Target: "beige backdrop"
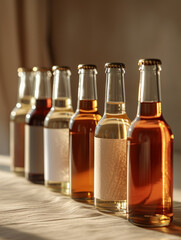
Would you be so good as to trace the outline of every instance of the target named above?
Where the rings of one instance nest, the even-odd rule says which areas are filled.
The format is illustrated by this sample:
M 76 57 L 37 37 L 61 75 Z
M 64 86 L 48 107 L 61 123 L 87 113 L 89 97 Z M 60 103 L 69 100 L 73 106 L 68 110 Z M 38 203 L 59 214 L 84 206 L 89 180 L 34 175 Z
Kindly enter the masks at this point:
M 17 90 L 17 76 L 16 69 L 20 66 L 24 66 L 31 67 L 35 65 L 50 66 L 54 64 L 61 65 L 69 65 L 72 70 L 72 96 L 74 109 L 76 108 L 77 96 L 78 77 L 76 68 L 79 63 L 92 63 L 98 65 L 98 92 L 100 111 L 103 114 L 104 90 L 105 85 L 104 62 L 117 61 L 126 63 L 126 87 L 127 109 L 128 114 L 132 120 L 136 113 L 138 86 L 139 74 L 137 64 L 138 58 L 160 58 L 163 63 L 163 70 L 161 75 L 162 85 L 162 95 L 164 116 L 169 124 L 170 124 L 175 136 L 175 150 L 181 151 L 181 129 L 180 125 L 181 113 L 180 105 L 181 97 L 180 91 L 181 89 L 180 66 L 181 54 L 181 13 L 180 15 L 181 4 L 181 0 L 152 0 L 148 1 L 142 0 L 124 0 L 94 0 L 88 1 L 76 0 L 0 0 L 0 114 L 0 154 L 9 154 L 9 115 L 16 102 Z

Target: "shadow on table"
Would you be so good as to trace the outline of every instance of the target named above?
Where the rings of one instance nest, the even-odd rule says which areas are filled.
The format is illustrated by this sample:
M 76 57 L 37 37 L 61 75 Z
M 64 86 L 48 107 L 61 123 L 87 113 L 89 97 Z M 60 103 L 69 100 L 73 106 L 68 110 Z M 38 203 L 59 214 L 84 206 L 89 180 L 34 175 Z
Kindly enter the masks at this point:
M 155 228 L 153 230 L 161 232 L 170 234 L 178 236 L 181 236 L 181 203 L 179 202 L 174 202 L 174 209 L 173 207 L 174 216 L 173 221 L 171 225 L 167 227 Z
M 47 238 L 40 237 L 33 234 L 29 233 L 22 232 L 11 228 L 0 225 L 0 235 L 1 239 L 8 240 L 26 240 L 24 239 L 29 240 L 47 240 Z

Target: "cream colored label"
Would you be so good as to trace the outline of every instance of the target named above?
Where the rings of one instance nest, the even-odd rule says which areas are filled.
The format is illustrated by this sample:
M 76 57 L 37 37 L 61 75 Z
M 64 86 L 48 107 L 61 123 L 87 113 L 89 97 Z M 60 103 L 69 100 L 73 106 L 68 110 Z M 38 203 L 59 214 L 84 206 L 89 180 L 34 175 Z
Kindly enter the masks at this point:
M 10 121 L 10 148 L 11 164 L 11 168 L 12 170 L 17 167 L 18 168 L 24 168 L 24 125 L 26 124 L 22 123 L 18 123 Z
M 44 128 L 44 148 L 45 164 L 44 168 L 45 174 L 45 180 L 48 181 L 62 182 L 63 181 L 69 181 L 69 163 L 68 159 L 69 139 L 69 129 L 50 129 Z
M 25 171 L 26 173 L 43 174 L 44 172 L 44 164 L 43 145 L 43 127 L 39 126 L 33 126 L 25 125 Z
M 127 188 L 127 170 L 126 147 L 126 139 L 110 139 L 96 138 L 95 136 L 94 141 L 94 194 L 95 198 L 108 201 L 113 201 L 126 200 Z

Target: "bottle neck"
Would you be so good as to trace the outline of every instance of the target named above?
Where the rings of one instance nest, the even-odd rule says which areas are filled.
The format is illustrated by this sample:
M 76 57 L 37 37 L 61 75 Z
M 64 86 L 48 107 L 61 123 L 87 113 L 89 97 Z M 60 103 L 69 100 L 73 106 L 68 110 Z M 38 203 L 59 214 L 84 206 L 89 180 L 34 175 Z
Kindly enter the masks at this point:
M 157 65 L 153 65 L 149 66 L 142 65 L 140 68 L 140 81 L 139 86 L 138 107 L 137 114 L 138 116 L 149 117 L 160 117 L 161 115 L 161 98 L 160 79 L 160 75 L 161 67 Z
M 18 75 L 19 79 L 18 96 L 18 102 L 19 104 L 32 105 L 34 103 L 33 99 L 33 83 L 32 72 L 19 72 Z
M 97 107 L 97 93 L 96 76 L 97 72 L 96 69 L 80 69 L 79 72 L 79 79 L 78 96 L 78 100 L 77 109 L 80 111 L 84 111 L 93 112 L 98 110 Z
M 37 101 L 38 98 L 39 100 L 42 99 L 46 99 L 51 98 L 51 72 L 49 71 L 44 72 L 38 71 L 35 74 L 35 80 L 34 93 L 34 97 Z
M 53 90 L 53 94 L 52 98 L 53 102 L 52 106 L 56 108 L 66 108 L 72 109 L 71 91 L 70 84 L 70 74 L 71 76 L 70 70 L 65 71 L 57 70 L 55 71 L 54 72 L 54 77 Z
M 105 104 L 104 113 L 111 114 L 125 114 L 126 110 L 125 99 L 125 91 L 124 78 L 125 70 L 120 68 L 110 68 L 106 69 L 106 79 L 105 98 Z

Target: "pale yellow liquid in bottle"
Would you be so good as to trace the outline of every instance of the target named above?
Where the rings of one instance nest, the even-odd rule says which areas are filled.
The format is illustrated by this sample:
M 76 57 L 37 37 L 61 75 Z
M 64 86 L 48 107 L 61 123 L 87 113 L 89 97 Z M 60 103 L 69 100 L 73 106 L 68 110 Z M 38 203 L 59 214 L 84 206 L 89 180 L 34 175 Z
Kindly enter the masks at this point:
M 59 98 L 55 100 L 55 105 L 50 111 L 46 118 L 44 123 L 44 127 L 50 129 L 68 129 L 69 127 L 69 121 L 73 114 L 73 110 L 71 104 L 71 99 L 69 98 Z M 49 181 L 45 180 L 45 186 L 56 192 L 60 192 L 65 195 L 69 195 L 70 191 L 69 180 L 68 178 L 67 181 L 63 181 L 59 182 L 55 181 Z
M 101 120 L 98 124 L 95 134 L 95 139 L 108 139 L 112 140 L 117 139 L 125 140 L 126 142 L 127 136 L 127 130 L 130 125 L 130 121 L 125 111 L 125 103 L 121 102 L 107 102 L 106 105 L 106 112 Z M 126 186 L 123 188 L 125 189 L 121 189 L 123 198 L 118 201 L 108 201 L 101 199 L 95 197 L 94 201 L 95 207 L 99 210 L 103 212 L 110 213 L 117 215 L 125 215 L 126 211 L 126 206 L 127 202 L 126 197 L 127 195 L 126 190 Z M 126 156 L 125 156 L 123 165 L 125 174 L 123 175 L 125 176 L 119 176 L 124 178 L 125 185 L 126 185 L 126 175 L 127 169 Z M 118 168 L 121 166 L 117 166 Z

